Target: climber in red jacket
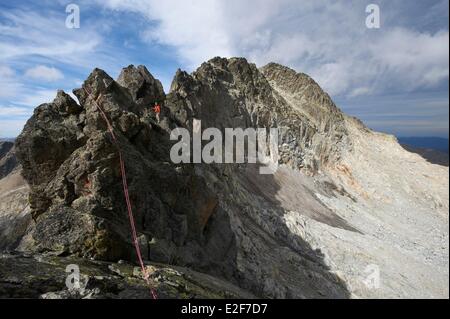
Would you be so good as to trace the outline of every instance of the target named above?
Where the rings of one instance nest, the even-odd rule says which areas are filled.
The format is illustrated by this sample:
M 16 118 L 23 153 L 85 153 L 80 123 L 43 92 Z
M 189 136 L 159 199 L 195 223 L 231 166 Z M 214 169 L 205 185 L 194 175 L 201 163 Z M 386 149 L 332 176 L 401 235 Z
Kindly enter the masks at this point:
M 154 111 L 156 115 L 157 123 L 161 122 L 160 121 L 161 106 L 160 108 L 160 106 L 156 101 L 155 104 L 153 108 L 153 112 Z

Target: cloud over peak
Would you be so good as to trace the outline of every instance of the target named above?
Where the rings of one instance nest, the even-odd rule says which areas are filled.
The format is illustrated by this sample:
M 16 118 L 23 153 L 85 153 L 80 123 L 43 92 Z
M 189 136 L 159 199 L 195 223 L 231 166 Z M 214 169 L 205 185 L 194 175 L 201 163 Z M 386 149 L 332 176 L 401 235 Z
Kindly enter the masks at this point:
M 25 71 L 25 76 L 33 79 L 47 81 L 47 82 L 51 82 L 63 79 L 65 77 L 64 76 L 61 71 L 53 67 L 48 67 L 44 65 L 39 65 L 37 66 L 29 69 Z
M 421 87 L 433 87 L 448 79 L 449 32 L 446 27 L 430 32 L 414 29 L 416 16 L 407 19 L 407 14 L 387 1 L 381 1 L 382 26 L 377 30 L 365 28 L 366 15 L 365 4 L 360 1 L 300 1 L 292 0 L 206 1 L 165 1 L 110 0 L 98 2 L 110 9 L 135 12 L 155 23 L 142 32 L 143 39 L 151 43 L 161 43 L 173 47 L 181 61 L 191 69 L 213 56 L 244 56 L 260 65 L 275 61 L 310 74 L 332 95 L 374 94 L 393 87 L 405 92 Z M 403 15 L 402 20 L 390 18 Z M 445 1 L 435 3 L 445 7 Z M 422 18 L 430 21 L 431 16 L 427 15 Z

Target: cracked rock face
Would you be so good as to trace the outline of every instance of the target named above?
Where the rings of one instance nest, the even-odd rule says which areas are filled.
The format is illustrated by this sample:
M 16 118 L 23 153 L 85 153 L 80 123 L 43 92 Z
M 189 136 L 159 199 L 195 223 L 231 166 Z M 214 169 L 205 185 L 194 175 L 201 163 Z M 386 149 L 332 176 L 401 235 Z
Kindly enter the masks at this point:
M 30 188 L 28 203 L 22 205 L 30 219 L 20 227 L 22 237 L 9 239 L 20 252 L 115 262 L 121 259 L 135 261 L 121 179 L 119 153 L 101 113 L 105 113 L 112 126 L 125 163 L 130 196 L 143 255 L 146 260 L 190 268 L 226 281 L 258 297 L 281 298 L 337 298 L 390 296 L 398 292 L 396 277 L 390 278 L 383 293 L 367 290 L 359 279 L 367 263 L 390 264 L 392 274 L 400 271 L 369 247 L 382 244 L 377 230 L 393 222 L 387 216 L 403 216 L 395 203 L 405 201 L 422 212 L 431 211 L 427 225 L 436 224 L 442 209 L 448 208 L 448 199 L 439 187 L 430 201 L 419 200 L 414 195 L 422 192 L 422 181 L 418 181 L 414 191 L 404 192 L 394 164 L 389 175 L 397 176 L 394 181 L 383 175 L 376 175 L 372 184 L 364 175 L 381 162 L 390 162 L 407 170 L 402 161 L 409 159 L 433 178 L 441 174 L 440 168 L 430 167 L 396 147 L 396 141 L 371 131 L 358 121 L 343 114 L 328 96 L 309 76 L 272 63 L 260 69 L 242 58 L 216 58 L 204 63 L 192 75 L 178 69 L 167 96 L 158 80 L 143 66 L 124 68 L 116 81 L 103 71 L 96 68 L 79 89 L 74 90 L 78 103 L 61 90 L 54 101 L 37 107 L 15 144 L 15 153 L 21 164 L 23 176 Z M 175 164 L 170 160 L 171 130 L 179 126 L 192 130 L 193 118 L 201 120 L 203 128 L 279 128 L 280 169 L 273 175 L 258 175 L 258 166 L 247 164 Z M 412 258 L 405 252 L 410 248 L 406 238 L 398 253 L 406 263 Z M 151 109 L 156 101 L 162 106 L 161 121 L 157 122 Z M 446 247 L 433 261 L 440 267 L 445 264 Z M 429 268 L 417 266 L 411 274 L 427 275 Z M 407 293 L 418 288 L 409 281 L 402 284 Z M 386 235 L 386 247 L 394 247 L 394 236 Z M 445 295 L 437 283 L 429 293 Z M 381 145 L 392 152 L 387 155 L 376 149 Z M 371 217 L 380 209 L 386 213 L 377 219 Z M 440 243 L 440 238 L 432 237 L 427 242 Z M 404 185 L 417 178 L 409 174 Z M 436 280 L 448 279 L 448 271 Z M 412 219 L 406 215 L 399 225 Z
M 23 164 L 24 176 L 31 186 L 30 202 L 33 216 L 36 221 L 36 229 L 31 249 L 39 251 L 56 251 L 60 254 L 75 254 L 85 257 L 110 260 L 129 258 L 132 251 L 128 236 L 129 230 L 121 186 L 118 154 L 95 103 L 100 104 L 113 124 L 116 137 L 122 150 L 127 168 L 131 198 L 136 214 L 137 227 L 149 238 L 158 238 L 182 245 L 199 236 L 198 217 L 193 211 L 203 201 L 212 196 L 206 191 L 199 195 L 197 201 L 190 198 L 189 194 L 192 182 L 202 186 L 204 182 L 189 171 L 178 171 L 174 165 L 167 164 L 169 160 L 170 141 L 166 131 L 154 126 L 148 116 L 148 108 L 139 104 L 144 99 L 153 101 L 161 98 L 160 87 L 143 67 L 125 69 L 119 78 L 131 82 L 129 88 L 121 86 L 101 70 L 94 70 L 81 89 L 74 91 L 82 106 L 75 112 L 66 112 L 66 108 L 61 106 L 61 101 L 71 105 L 75 102 L 65 93 L 60 92 L 54 102 L 39 107 L 17 141 L 18 155 Z M 137 95 L 134 89 L 138 88 L 148 88 Z

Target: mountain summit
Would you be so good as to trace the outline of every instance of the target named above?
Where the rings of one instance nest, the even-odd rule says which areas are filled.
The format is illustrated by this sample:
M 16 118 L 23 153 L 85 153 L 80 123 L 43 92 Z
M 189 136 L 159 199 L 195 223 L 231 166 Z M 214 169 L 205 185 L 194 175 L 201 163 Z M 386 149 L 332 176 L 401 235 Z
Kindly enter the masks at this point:
M 73 91 L 79 102 L 60 90 L 54 101 L 37 107 L 15 144 L 15 153 L 20 162 L 29 200 L 16 207 L 0 204 L 0 229 L 18 220 L 18 211 L 25 212 L 15 236 L 7 235 L 1 247 L 28 255 L 57 259 L 74 258 L 112 263 L 123 260 L 129 263 L 136 262 L 122 187 L 119 154 L 98 105 L 110 121 L 126 167 L 128 185 L 143 257 L 148 262 L 180 267 L 200 281 L 211 285 L 217 280 L 230 293 L 213 297 L 311 298 L 390 297 L 448 297 L 448 167 L 431 164 L 419 156 L 403 149 L 394 137 L 371 131 L 359 120 L 345 115 L 310 76 L 271 62 L 260 69 L 243 58 L 217 58 L 204 62 L 192 75 L 178 69 L 167 96 L 161 84 L 144 66 L 127 66 L 116 81 L 100 69 L 95 69 L 79 89 Z M 171 131 L 177 127 L 192 130 L 192 119 L 200 119 L 204 128 L 279 128 L 279 168 L 274 175 L 259 175 L 256 164 L 174 164 L 170 159 Z M 0 180 L 1 197 L 13 195 L 16 189 L 3 187 L 10 175 Z M 156 120 L 151 108 L 155 102 L 162 105 L 161 122 Z M 7 271 L 11 256 L 0 259 L 0 274 Z M 111 289 L 104 285 L 95 291 L 100 297 L 111 293 Z M 196 297 L 176 293 L 166 297 Z M 27 293 L 41 295 L 42 288 Z M 18 265 L 27 261 L 16 256 Z M 46 293 L 62 293 L 50 288 Z M 95 263 L 88 267 L 98 269 Z

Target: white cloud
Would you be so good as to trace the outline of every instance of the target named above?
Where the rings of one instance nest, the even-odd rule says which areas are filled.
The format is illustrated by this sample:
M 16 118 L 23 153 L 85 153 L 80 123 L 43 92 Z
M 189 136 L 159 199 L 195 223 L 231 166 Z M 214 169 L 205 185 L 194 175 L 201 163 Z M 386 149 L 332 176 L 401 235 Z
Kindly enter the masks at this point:
M 349 97 L 355 97 L 363 95 L 366 95 L 372 93 L 372 89 L 368 87 L 357 87 L 357 88 L 352 90 L 349 95 Z
M 45 103 L 49 103 L 53 101 L 56 96 L 57 92 L 57 90 L 41 89 L 29 94 L 27 94 L 21 97 L 15 101 L 15 103 L 20 105 L 32 107 L 36 107 L 41 104 Z
M 12 70 L 9 66 L 1 65 L 0 66 L 0 78 L 9 78 L 13 76 L 14 76 L 15 73 L 13 69 Z
M 6 79 L 0 79 L 0 98 L 8 98 L 17 96 L 18 92 L 20 92 L 22 88 L 22 84 L 17 82 L 7 81 L 4 80 Z
M 374 63 L 378 63 L 398 81 L 406 81 L 406 85 L 412 89 L 419 87 L 432 87 L 449 77 L 449 31 L 441 31 L 434 34 L 420 33 L 398 28 L 396 28 L 387 33 L 371 46 Z
M 0 65 L 0 99 L 3 100 L 2 104 L 5 104 L 5 99 L 10 101 L 9 104 L 15 104 L 32 107 L 35 107 L 43 103 L 50 102 L 56 97 L 56 89 L 48 89 L 37 87 L 30 87 L 22 84 L 21 79 L 16 76 L 14 70 L 7 66 Z M 61 78 L 63 76 L 58 69 L 39 66 L 34 68 L 30 69 L 25 72 L 25 76 L 27 76 L 38 80 L 53 81 Z M 6 109 L 4 106 L 0 108 L 0 116 L 11 115 L 15 114 L 20 111 L 19 108 L 9 107 Z
M 29 69 L 25 71 L 25 76 L 33 79 L 46 81 L 49 82 L 60 80 L 64 78 L 64 77 L 61 71 L 53 67 L 48 67 L 43 65 L 39 65 L 37 66 Z
M 122 10 L 139 13 L 151 20 L 157 21 L 158 25 L 142 31 L 142 38 L 150 42 L 155 41 L 159 43 L 175 46 L 179 57 L 190 66 L 197 66 L 199 62 L 210 58 L 216 55 L 229 56 L 232 54 L 229 33 L 223 21 L 224 17 L 222 13 L 225 3 L 216 0 L 210 1 L 138 1 L 132 0 L 120 1 L 112 0 L 110 1 L 99 1 L 99 4 L 104 5 L 111 9 L 118 10 Z
M 247 1 L 235 0 L 225 1 L 167 1 L 109 0 L 98 2 L 110 9 L 138 12 L 152 22 L 147 30 L 141 31 L 145 40 L 169 45 L 174 47 L 179 58 L 190 69 L 197 67 L 200 63 L 214 56 L 244 56 L 260 65 L 273 61 L 282 63 L 310 74 L 332 95 L 359 95 L 379 93 L 393 87 L 401 91 L 409 91 L 422 87 L 433 87 L 448 79 L 448 28 L 432 33 L 412 31 L 417 21 L 411 21 L 409 27 L 392 25 L 392 18 L 378 30 L 370 30 L 365 27 L 365 3 L 358 1 L 308 1 L 286 0 Z M 403 15 L 397 12 L 391 8 L 385 15 Z M 381 2 L 389 6 L 391 2 Z
M 9 137 L 15 137 L 22 131 L 24 126 L 26 122 L 26 120 L 22 119 L 4 119 L 0 118 L 0 137 L 4 138 Z
M 16 80 L 14 70 L 8 66 L 4 65 L 0 65 L 0 98 L 4 98 L 13 97 L 22 89 L 22 84 Z
M 0 106 L 0 116 L 3 117 L 9 117 L 26 116 L 30 116 L 32 113 L 32 109 L 24 107 L 13 106 L 3 107 L 5 106 Z
M 26 121 L 33 113 L 33 109 L 41 104 L 52 102 L 56 95 L 56 90 L 39 89 L 30 94 L 23 93 L 26 90 L 22 90 L 23 95 L 19 99 L 14 102 L 18 105 L 0 106 L 0 137 L 15 137 L 21 132 Z
M 110 53 L 111 47 L 105 44 L 101 32 L 107 28 L 108 20 L 96 21 L 94 20 L 84 23 L 80 29 L 69 29 L 64 26 L 66 17 L 63 5 L 60 12 L 48 11 L 44 14 L 26 10 L 12 10 L 0 12 L 0 59 L 4 61 L 22 61 L 31 56 L 37 56 L 54 61 L 56 63 L 64 63 L 73 66 L 91 68 L 92 64 L 99 65 L 113 65 L 114 58 Z

